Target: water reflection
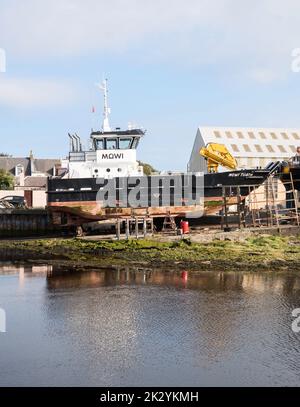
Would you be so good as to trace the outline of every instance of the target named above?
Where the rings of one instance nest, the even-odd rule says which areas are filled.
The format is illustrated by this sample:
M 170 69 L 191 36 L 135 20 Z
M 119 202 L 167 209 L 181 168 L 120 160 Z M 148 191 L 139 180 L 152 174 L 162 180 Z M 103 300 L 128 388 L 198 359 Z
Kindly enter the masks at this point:
M 129 267 L 95 270 L 86 270 L 45 265 L 21 266 L 3 264 L 0 269 L 0 306 L 7 309 L 10 322 L 9 333 L 0 339 L 0 361 L 2 368 L 0 372 L 0 384 L 39 385 L 164 385 L 300 385 L 299 365 L 300 337 L 291 331 L 291 310 L 300 306 L 300 277 L 291 273 L 233 273 L 156 270 L 136 270 Z
M 1 275 L 18 274 L 23 274 L 25 277 L 25 273 L 27 273 L 27 277 L 29 277 L 33 275 L 51 275 L 52 269 L 53 271 L 53 266 L 51 265 L 23 265 L 17 264 L 5 263 L 0 265 L 0 273 Z
M 292 292 L 294 290 L 300 290 L 300 275 L 289 273 L 270 273 L 214 272 L 191 272 L 185 271 L 175 272 L 167 270 L 136 270 L 129 267 L 125 267 L 105 269 L 87 270 L 72 268 L 67 270 L 63 267 L 51 266 L 40 266 L 40 270 L 47 273 L 47 285 L 49 289 L 76 287 L 81 288 L 88 287 L 126 285 L 158 285 L 197 290 L 202 289 L 207 291 L 211 290 L 224 291 L 230 290 L 241 291 L 256 291 L 262 294 L 266 291 L 270 291 L 281 294 Z
M 123 285 L 164 285 L 180 288 L 225 291 L 229 290 L 256 291 L 262 293 L 270 290 L 274 293 L 284 294 L 285 293 L 289 294 L 294 290 L 300 291 L 300 276 L 296 273 L 282 273 L 220 272 L 202 272 L 185 271 L 175 272 L 167 270 L 146 270 L 134 269 L 130 267 L 117 267 L 106 269 L 84 269 L 80 268 L 43 264 L 38 265 L 22 264 L 15 264 L 9 263 L 0 263 L 0 275 L 18 275 L 23 282 L 26 274 L 27 278 L 39 275 L 47 277 L 47 288 L 52 289 L 80 288 Z
M 0 275 L 14 275 L 18 272 L 19 282 L 19 286 L 21 289 L 24 285 L 25 281 L 25 277 L 36 276 L 41 275 L 39 276 L 51 275 L 51 274 L 53 267 L 50 265 L 24 265 L 7 263 L 4 263 L 0 264 Z

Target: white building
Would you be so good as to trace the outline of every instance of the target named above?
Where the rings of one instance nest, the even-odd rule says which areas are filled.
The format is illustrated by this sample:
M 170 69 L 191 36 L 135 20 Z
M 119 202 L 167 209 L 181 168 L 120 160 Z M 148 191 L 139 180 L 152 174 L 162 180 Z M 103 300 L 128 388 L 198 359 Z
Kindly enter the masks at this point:
M 300 129 L 261 128 L 215 127 L 199 127 L 197 131 L 196 137 L 188 165 L 188 171 L 195 172 L 201 171 L 207 172 L 206 160 L 199 154 L 200 149 L 210 143 L 215 143 L 224 144 L 236 159 L 240 169 L 247 168 L 263 168 L 273 161 L 284 161 L 295 155 L 297 146 L 300 146 Z M 220 171 L 225 170 L 221 168 Z

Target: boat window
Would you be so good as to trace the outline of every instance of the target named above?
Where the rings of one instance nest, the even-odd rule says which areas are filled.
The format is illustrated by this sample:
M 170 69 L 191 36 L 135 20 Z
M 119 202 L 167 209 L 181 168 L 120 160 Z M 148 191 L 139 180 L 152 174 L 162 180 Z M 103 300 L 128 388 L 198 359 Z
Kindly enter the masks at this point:
M 100 140 L 95 140 L 96 144 L 96 149 L 99 150 L 104 150 L 104 140 L 102 139 L 98 139 Z
M 135 137 L 133 141 L 132 146 L 131 148 L 134 149 L 136 149 L 138 145 L 139 141 L 139 138 L 137 137 Z
M 120 138 L 119 141 L 119 148 L 122 149 L 130 149 L 132 140 L 132 138 L 125 138 L 127 139 Z
M 112 150 L 117 149 L 117 139 L 107 139 L 106 142 L 106 149 L 108 150 Z

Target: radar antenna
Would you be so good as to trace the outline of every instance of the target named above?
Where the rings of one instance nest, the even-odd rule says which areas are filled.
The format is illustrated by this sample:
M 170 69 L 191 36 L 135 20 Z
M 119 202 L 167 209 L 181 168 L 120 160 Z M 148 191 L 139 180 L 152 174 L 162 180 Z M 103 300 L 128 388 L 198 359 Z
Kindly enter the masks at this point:
M 103 119 L 103 123 L 102 128 L 103 132 L 110 132 L 111 130 L 109 123 L 109 114 L 111 113 L 111 109 L 108 106 L 108 94 L 107 79 L 106 79 L 101 82 L 103 83 L 97 83 L 96 85 L 102 92 L 103 90 L 104 98 L 104 104 Z

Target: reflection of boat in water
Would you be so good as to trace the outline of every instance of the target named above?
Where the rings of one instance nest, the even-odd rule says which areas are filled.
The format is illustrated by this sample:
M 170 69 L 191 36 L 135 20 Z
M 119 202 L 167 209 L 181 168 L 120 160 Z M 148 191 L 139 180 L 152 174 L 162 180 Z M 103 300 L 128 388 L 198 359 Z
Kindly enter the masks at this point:
M 183 217 L 193 216 L 197 217 L 205 213 L 215 212 L 221 208 L 223 203 L 222 194 L 224 186 L 233 186 L 232 195 L 236 194 L 234 187 L 239 187 L 241 198 L 246 198 L 252 190 L 260 186 L 266 179 L 270 173 L 268 169 L 234 170 L 221 173 L 210 173 L 206 174 L 162 173 L 145 176 L 143 170 L 136 158 L 136 150 L 142 138 L 145 134 L 144 130 L 131 126 L 125 131 L 118 128 L 112 130 L 109 124 L 109 110 L 107 100 L 107 84 L 105 80 L 100 88 L 104 91 L 104 117 L 101 131 L 92 131 L 90 138 L 90 150 L 83 150 L 80 138 L 76 135 L 70 136 L 70 150 L 69 157 L 65 164 L 67 171 L 63 177 L 48 179 L 48 207 L 53 213 L 54 222 L 58 224 L 78 224 L 87 221 L 112 219 L 118 217 L 142 216 L 161 217 L 168 215 Z M 131 198 L 135 193 L 136 199 L 133 203 Z M 111 195 L 107 200 L 107 194 Z

